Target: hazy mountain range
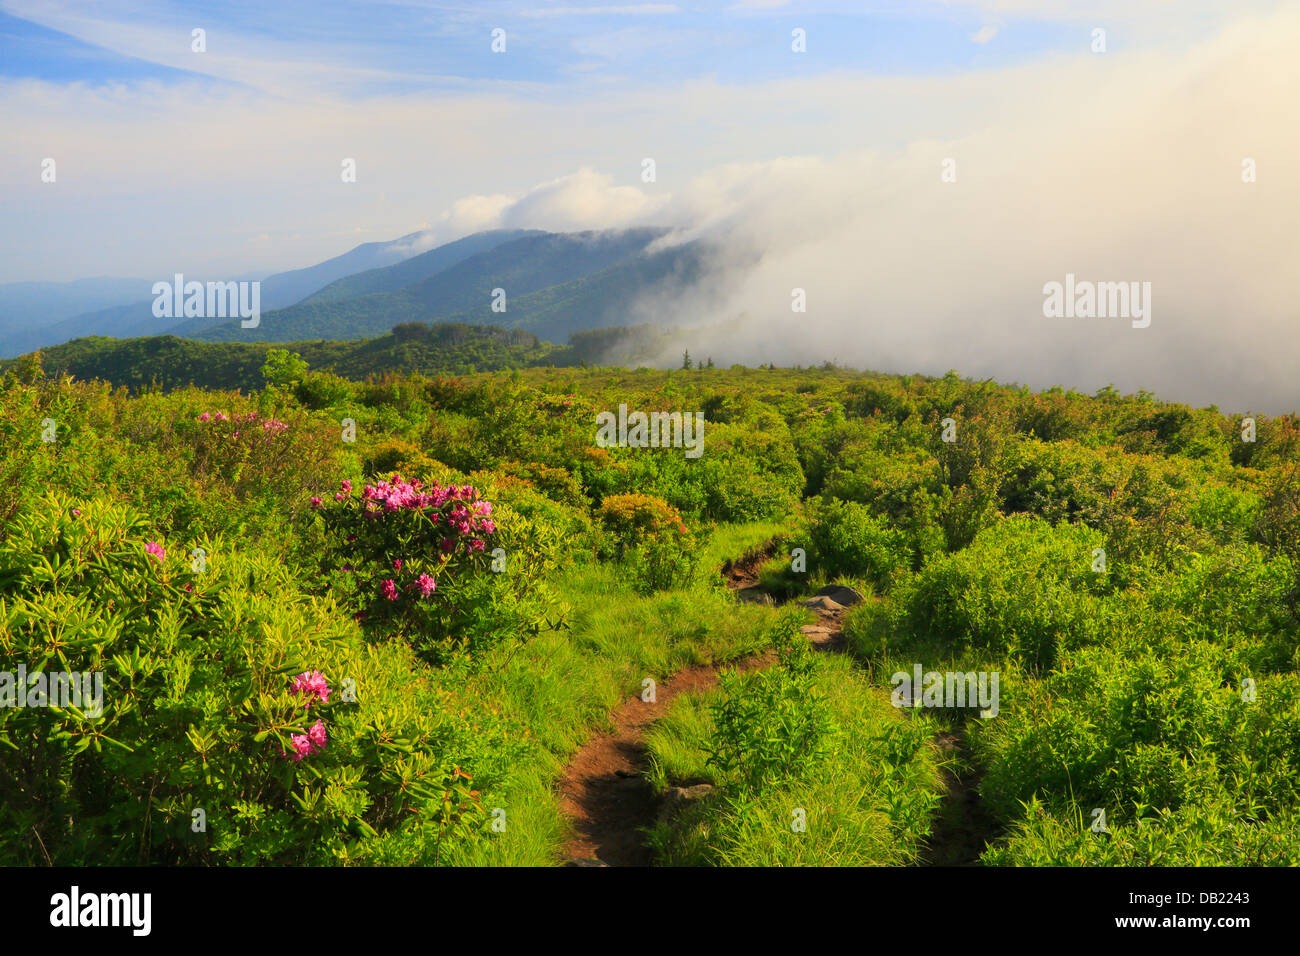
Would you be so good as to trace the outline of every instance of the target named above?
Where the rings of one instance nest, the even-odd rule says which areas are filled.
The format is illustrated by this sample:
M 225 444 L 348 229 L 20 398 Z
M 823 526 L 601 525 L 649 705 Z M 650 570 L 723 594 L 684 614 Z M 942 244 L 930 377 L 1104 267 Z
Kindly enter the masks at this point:
M 669 232 L 658 227 L 569 233 L 517 229 L 480 232 L 427 250 L 420 233 L 358 246 L 347 253 L 306 268 L 275 274 L 261 280 L 261 322 L 257 328 L 245 329 L 237 318 L 158 318 L 153 315 L 152 282 L 172 280 L 170 276 L 151 279 L 97 279 L 66 283 L 18 283 L 0 286 L 0 359 L 89 336 L 128 338 L 166 334 L 203 341 L 251 343 L 374 338 L 406 322 L 462 323 L 524 329 L 549 342 L 564 342 L 572 332 L 640 322 L 646 316 L 632 314 L 630 304 L 639 297 L 696 281 L 702 275 L 704 250 L 699 241 L 652 251 L 651 245 Z M 185 275 L 187 281 L 219 278 Z

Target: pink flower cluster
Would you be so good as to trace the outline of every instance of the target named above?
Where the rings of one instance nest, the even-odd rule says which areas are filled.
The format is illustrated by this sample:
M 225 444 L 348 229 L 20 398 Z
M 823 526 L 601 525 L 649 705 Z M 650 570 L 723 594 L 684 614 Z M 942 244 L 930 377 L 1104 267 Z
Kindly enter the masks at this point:
M 303 707 L 308 710 L 314 702 L 327 703 L 331 691 L 323 674 L 315 670 L 302 672 L 293 679 L 291 690 L 295 695 L 304 698 Z M 327 733 L 322 720 L 318 719 L 306 734 L 293 734 L 290 739 L 293 752 L 282 752 L 282 755 L 296 762 L 323 749 L 327 741 Z
M 294 734 L 290 736 L 293 753 L 285 752 L 284 756 L 295 762 L 301 762 L 304 757 L 312 755 L 325 747 L 327 740 L 327 734 L 322 720 L 318 719 L 314 725 L 309 729 L 307 734 Z
M 492 503 L 479 499 L 476 489 L 469 485 L 443 487 L 438 482 L 426 489 L 420 481 L 405 482 L 395 473 L 390 480 L 365 485 L 360 497 L 365 504 L 365 513 L 372 518 L 382 513 L 393 513 L 403 510 L 425 510 L 433 521 L 445 520 L 450 528 L 461 535 L 494 533 L 497 527 L 492 519 Z M 335 494 L 335 501 L 345 501 L 352 491 L 351 482 L 343 481 L 340 492 Z M 471 550 L 484 551 L 484 542 L 477 539 L 470 544 Z M 440 510 L 449 503 L 454 503 L 452 509 L 444 516 Z
M 327 703 L 331 691 L 324 676 L 320 671 L 304 671 L 295 677 L 291 688 L 294 694 L 305 698 L 304 707 L 309 709 L 312 704 L 318 700 L 322 703 Z
M 369 521 L 381 521 L 404 513 L 419 512 L 442 531 L 436 538 L 441 555 L 423 555 L 445 562 L 459 545 L 467 552 L 478 553 L 487 550 L 484 537 L 496 532 L 492 503 L 479 497 L 478 491 L 471 485 L 426 486 L 419 480 L 405 481 L 396 473 L 388 480 L 365 484 L 355 499 L 351 481 L 343 480 L 334 498 L 338 503 L 353 502 L 360 506 L 359 514 Z M 367 585 L 376 589 L 378 598 L 391 604 L 401 601 L 405 594 L 418 601 L 430 598 L 437 589 L 437 580 L 432 574 L 423 572 L 415 555 L 396 557 L 389 554 L 383 560 L 392 570 L 384 569 Z M 313 509 L 322 508 L 323 498 L 314 495 L 309 501 Z M 336 512 L 337 517 L 350 520 L 357 512 Z M 345 540 L 349 545 L 357 540 L 357 534 L 347 533 Z M 343 570 L 354 573 L 350 563 Z
M 422 598 L 428 598 L 436 589 L 436 580 L 426 573 L 421 573 L 410 588 L 417 591 Z M 390 602 L 396 602 L 399 598 L 399 591 L 394 579 L 388 578 L 381 581 L 381 595 Z M 401 564 L 398 560 L 395 564 Z
M 145 544 L 145 551 L 160 563 L 162 563 L 166 556 L 166 550 L 162 545 L 154 541 L 150 541 Z

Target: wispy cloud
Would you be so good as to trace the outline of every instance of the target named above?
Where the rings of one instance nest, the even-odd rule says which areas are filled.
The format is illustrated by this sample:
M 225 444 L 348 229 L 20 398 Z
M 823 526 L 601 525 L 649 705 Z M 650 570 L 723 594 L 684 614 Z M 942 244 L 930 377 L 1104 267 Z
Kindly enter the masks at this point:
M 998 33 L 998 26 L 986 25 L 970 36 L 970 40 L 977 44 L 985 44 L 992 40 Z
M 528 18 L 536 18 L 580 16 L 639 15 L 657 15 L 680 13 L 680 8 L 674 4 L 651 3 L 647 4 L 613 5 L 599 5 L 588 7 L 535 7 L 519 11 L 519 15 Z

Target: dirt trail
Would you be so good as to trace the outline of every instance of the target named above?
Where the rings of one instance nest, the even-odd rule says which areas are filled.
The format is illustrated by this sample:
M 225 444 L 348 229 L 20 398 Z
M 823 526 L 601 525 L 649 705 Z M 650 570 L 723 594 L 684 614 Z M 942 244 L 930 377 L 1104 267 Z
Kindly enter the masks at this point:
M 562 854 L 571 866 L 650 866 L 653 861 L 641 830 L 654 824 L 662 803 L 645 775 L 650 765 L 643 739 L 648 728 L 667 711 L 673 699 L 682 692 L 707 690 L 718 682 L 720 672 L 735 667 L 743 672 L 771 665 L 776 658 L 771 652 L 737 661 L 690 667 L 677 672 L 656 688 L 655 702 L 642 701 L 639 695 L 627 698 L 611 715 L 613 731 L 594 735 L 573 757 L 565 769 L 559 787 L 562 811 L 572 823 L 572 834 Z M 740 600 L 770 603 L 771 598 L 757 590 L 758 568 L 771 555 L 757 549 L 722 567 L 721 574 Z M 837 649 L 842 646 L 840 632 L 843 610 L 818 611 L 820 622 L 803 628 L 810 641 L 821 649 Z
M 927 866 L 979 866 L 981 855 L 997 833 L 997 826 L 979 799 L 977 791 L 978 779 L 968 747 L 964 727 L 937 734 L 936 742 L 945 755 L 954 758 L 952 765 L 943 771 L 947 792 L 920 862 Z
M 643 702 L 638 695 L 629 698 L 611 714 L 614 731 L 593 736 L 577 753 L 566 768 L 560 785 L 561 809 L 573 824 L 573 833 L 565 849 L 565 857 L 574 865 L 647 866 L 653 862 L 640 828 L 653 825 L 661 803 L 646 775 L 650 762 L 643 743 L 646 730 L 665 713 L 674 698 L 685 691 L 704 691 L 716 684 L 723 665 L 704 665 L 682 669 L 656 688 L 655 702 Z M 770 654 L 724 665 L 748 671 L 771 663 Z

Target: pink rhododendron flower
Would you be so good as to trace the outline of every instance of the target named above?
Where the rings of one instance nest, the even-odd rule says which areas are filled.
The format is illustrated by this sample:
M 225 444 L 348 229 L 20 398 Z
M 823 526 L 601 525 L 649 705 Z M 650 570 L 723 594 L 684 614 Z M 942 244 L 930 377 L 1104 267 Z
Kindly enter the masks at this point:
M 311 507 L 314 509 L 319 509 L 322 503 L 322 499 L 317 496 L 313 496 L 310 500 Z
M 287 757 L 295 762 L 301 762 L 301 760 L 312 752 L 312 744 L 307 735 L 297 734 L 291 735 L 291 744 L 294 752 L 285 754 Z
M 205 411 L 199 416 L 198 421 L 206 423 L 211 419 L 211 414 Z
M 162 545 L 154 541 L 148 541 L 145 546 L 145 551 L 161 563 L 166 558 L 166 552 Z
M 326 704 L 331 691 L 324 676 L 320 671 L 305 671 L 294 678 L 291 687 L 292 693 L 306 698 L 304 706 L 308 708 L 317 700 Z
M 404 562 L 400 559 L 394 559 L 392 563 L 394 571 L 400 572 Z
M 228 416 L 223 412 L 218 412 L 213 416 L 216 421 L 228 421 Z
M 327 736 L 325 727 L 322 721 L 318 719 L 314 725 L 309 729 L 308 734 L 310 742 L 314 745 L 317 750 L 324 748 L 327 741 Z
M 436 582 L 428 574 L 422 573 L 416 581 L 416 586 L 422 597 L 427 597 L 435 591 L 436 587 Z
M 352 483 L 346 479 L 341 482 L 341 491 L 346 494 L 350 494 L 352 490 Z
M 398 601 L 398 592 L 395 583 L 392 579 L 384 579 L 381 585 L 381 590 L 384 597 L 390 601 Z

